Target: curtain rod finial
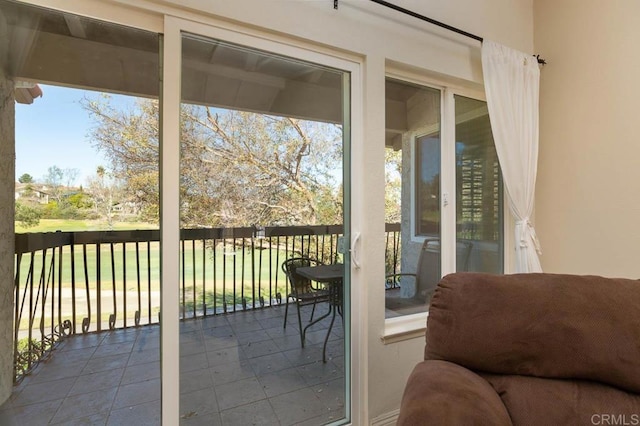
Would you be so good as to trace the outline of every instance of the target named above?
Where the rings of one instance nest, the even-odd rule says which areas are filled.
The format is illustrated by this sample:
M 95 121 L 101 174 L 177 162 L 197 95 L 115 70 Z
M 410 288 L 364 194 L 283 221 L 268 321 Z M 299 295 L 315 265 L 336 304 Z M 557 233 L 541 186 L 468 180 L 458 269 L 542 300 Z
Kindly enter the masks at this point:
M 547 64 L 546 60 L 542 58 L 541 59 L 539 54 L 535 55 L 535 56 L 538 62 L 538 64 L 543 66 Z

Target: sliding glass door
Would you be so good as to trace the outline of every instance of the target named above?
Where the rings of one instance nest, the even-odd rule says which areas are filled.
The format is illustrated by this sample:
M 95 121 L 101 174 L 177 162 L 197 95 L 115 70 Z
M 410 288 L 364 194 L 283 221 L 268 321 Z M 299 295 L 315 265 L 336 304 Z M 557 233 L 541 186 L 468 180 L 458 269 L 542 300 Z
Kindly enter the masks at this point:
M 176 231 L 167 233 L 177 251 L 166 254 L 175 267 L 164 289 L 167 296 L 163 312 L 179 325 L 169 332 L 177 345 L 162 346 L 168 363 L 179 366 L 179 390 L 167 389 L 163 401 L 164 419 L 179 417 L 182 424 L 325 424 L 350 419 L 350 337 L 349 180 L 349 95 L 350 75 L 325 57 L 177 21 L 166 35 L 167 46 L 179 48 L 179 68 L 174 63 L 165 73 L 180 75 L 180 85 L 168 84 L 167 104 L 179 94 L 179 107 L 165 113 L 165 126 L 178 126 L 177 146 L 166 146 L 164 170 L 169 171 L 163 193 L 180 214 L 163 225 Z M 327 279 L 317 273 L 328 269 L 335 275 Z M 174 374 L 167 366 L 163 379 Z
M 152 29 L 141 30 L 5 0 L 0 0 L 0 17 L 10 35 L 2 65 L 2 88 L 16 97 L 20 115 L 35 112 L 43 92 L 51 108 L 19 123 L 18 163 L 25 164 L 15 191 L 26 228 L 33 210 L 47 215 L 42 221 L 59 220 L 80 226 L 47 236 L 50 246 L 28 236 L 16 238 L 16 294 L 35 305 L 16 312 L 15 359 L 26 359 L 15 371 L 24 376 L 39 365 L 32 353 L 58 348 L 49 364 L 63 370 L 64 376 L 24 381 L 45 403 L 47 422 L 100 422 L 164 424 L 317 424 L 357 422 L 352 415 L 352 366 L 351 295 L 351 95 L 355 62 L 323 54 L 308 45 L 276 43 L 260 36 L 164 17 L 164 29 L 157 18 Z M 21 150 L 22 134 L 38 129 L 41 149 Z M 34 160 L 43 152 L 51 162 L 43 172 Z M 118 5 L 104 5 L 125 22 Z M 86 139 L 71 147 L 79 128 Z M 65 395 L 54 402 L 47 387 Z M 84 218 L 95 228 L 85 229 Z

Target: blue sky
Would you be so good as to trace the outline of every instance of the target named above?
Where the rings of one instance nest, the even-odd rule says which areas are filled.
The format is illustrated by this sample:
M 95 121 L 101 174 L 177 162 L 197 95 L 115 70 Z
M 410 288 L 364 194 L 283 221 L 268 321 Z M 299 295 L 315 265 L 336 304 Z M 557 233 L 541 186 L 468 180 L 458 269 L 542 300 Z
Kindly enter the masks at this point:
M 62 169 L 75 168 L 80 170 L 76 185 L 86 184 L 86 178 L 94 174 L 98 165 L 108 165 L 103 156 L 91 145 L 90 134 L 93 123 L 89 115 L 80 105 L 80 100 L 86 97 L 91 99 L 99 97 L 99 92 L 59 87 L 39 84 L 43 92 L 43 96 L 34 100 L 32 105 L 16 104 L 16 179 L 24 173 L 32 175 L 36 181 L 41 181 L 46 174 L 48 168 L 55 165 Z M 131 104 L 135 98 L 118 95 L 111 95 L 111 100 L 117 105 Z

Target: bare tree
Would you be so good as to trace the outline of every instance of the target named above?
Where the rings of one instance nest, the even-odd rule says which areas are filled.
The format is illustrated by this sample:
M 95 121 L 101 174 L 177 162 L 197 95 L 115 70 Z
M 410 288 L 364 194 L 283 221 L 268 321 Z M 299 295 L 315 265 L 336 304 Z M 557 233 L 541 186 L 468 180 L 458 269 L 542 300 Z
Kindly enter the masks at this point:
M 80 170 L 76 168 L 66 168 L 64 169 L 63 170 L 63 182 L 66 187 L 69 188 L 75 185 L 80 172 Z
M 253 224 L 272 225 L 338 223 L 342 221 L 341 183 L 342 153 L 342 129 L 336 125 L 254 113 L 215 109 L 192 105 L 183 105 L 181 112 L 181 156 L 180 163 L 181 219 L 184 226 L 248 226 Z M 134 197 L 148 209 L 158 209 L 158 106 L 156 101 L 141 100 L 133 111 L 117 110 L 107 101 L 85 101 L 83 105 L 93 116 L 96 122 L 92 135 L 95 145 L 105 153 L 114 172 L 126 182 L 130 197 Z
M 400 222 L 401 218 L 402 173 L 402 150 L 396 151 L 392 149 L 385 149 L 385 179 L 386 183 L 385 188 L 385 222 L 390 223 Z
M 95 124 L 90 135 L 92 143 L 104 154 L 109 163 L 109 172 L 113 175 L 118 177 L 122 185 L 126 189 L 123 197 L 139 206 L 142 219 L 152 222 L 157 222 L 159 217 L 159 177 L 158 168 L 159 163 L 158 134 L 159 112 L 157 102 L 149 100 L 140 100 L 134 110 L 124 110 L 116 107 L 110 102 L 110 98 L 106 95 L 97 100 L 83 99 L 82 106 L 92 115 Z
M 64 197 L 71 186 L 75 184 L 76 179 L 79 174 L 79 170 L 75 168 L 68 168 L 62 169 L 55 164 L 47 169 L 47 173 L 44 177 L 44 182 L 47 186 L 50 195 L 61 207 L 64 203 Z
M 114 221 L 116 217 L 115 207 L 120 201 L 121 189 L 117 181 L 112 174 L 107 172 L 103 166 L 98 166 L 95 175 L 88 178 L 87 189 L 93 203 L 94 210 L 97 215 L 106 220 L 109 229 L 113 229 Z
M 47 190 L 49 191 L 49 195 L 57 202 L 60 204 L 61 200 L 62 190 L 62 182 L 64 177 L 63 172 L 58 166 L 55 165 L 48 168 L 47 173 L 44 177 L 44 182 L 47 186 Z

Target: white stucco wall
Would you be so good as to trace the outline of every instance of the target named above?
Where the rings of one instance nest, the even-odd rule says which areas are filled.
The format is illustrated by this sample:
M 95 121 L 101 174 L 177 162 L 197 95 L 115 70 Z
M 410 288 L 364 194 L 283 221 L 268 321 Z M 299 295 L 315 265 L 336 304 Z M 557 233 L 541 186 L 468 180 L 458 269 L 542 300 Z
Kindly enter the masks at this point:
M 640 146 L 637 140 L 637 117 L 640 106 L 640 48 L 640 2 L 629 0 L 606 2 L 595 0 L 536 0 L 535 5 L 535 47 L 549 61 L 541 73 L 540 111 L 540 147 L 538 181 L 536 196 L 536 226 L 543 248 L 542 265 L 545 271 L 639 278 L 638 248 L 640 244 L 640 169 L 638 165 Z
M 13 351 L 5 348 L 13 348 L 13 304 L 15 239 L 14 234 L 14 190 L 15 172 L 14 115 L 15 107 L 13 81 L 5 78 L 0 68 L 0 219 L 0 273 L 0 349 L 0 401 L 0 405 L 11 395 L 13 384 Z
M 363 125 L 360 130 L 366 145 L 354 146 L 354 167 L 359 173 L 353 176 L 354 191 L 353 210 L 354 229 L 362 234 L 360 256 L 362 268 L 354 274 L 354 285 L 358 286 L 359 300 L 355 302 L 363 307 L 354 325 L 364 333 L 363 358 L 368 395 L 360 409 L 361 419 L 372 419 L 398 408 L 407 377 L 413 367 L 423 357 L 424 337 L 384 345 L 381 340 L 384 329 L 384 242 L 384 82 L 386 65 L 391 63 L 415 73 L 478 88 L 482 80 L 479 43 L 432 26 L 426 23 L 363 0 L 340 0 L 339 10 L 333 10 L 333 0 L 302 1 L 282 0 L 156 0 L 106 0 L 102 3 L 140 7 L 138 12 L 123 16 L 88 5 L 101 3 L 90 0 L 79 2 L 71 0 L 32 0 L 38 4 L 58 7 L 90 15 L 99 19 L 107 17 L 125 23 L 152 26 L 153 22 L 144 18 L 145 9 L 151 14 L 166 13 L 195 20 L 222 19 L 236 25 L 238 29 L 252 28 L 266 31 L 266 35 L 286 42 L 301 40 L 313 43 L 315 49 L 330 53 L 341 52 L 362 63 Z M 533 0 L 395 0 L 397 4 L 475 34 L 533 54 Z M 362 368 L 356 359 L 353 368 Z

